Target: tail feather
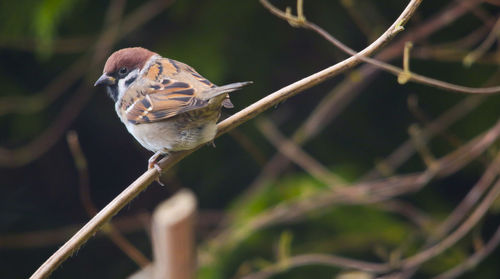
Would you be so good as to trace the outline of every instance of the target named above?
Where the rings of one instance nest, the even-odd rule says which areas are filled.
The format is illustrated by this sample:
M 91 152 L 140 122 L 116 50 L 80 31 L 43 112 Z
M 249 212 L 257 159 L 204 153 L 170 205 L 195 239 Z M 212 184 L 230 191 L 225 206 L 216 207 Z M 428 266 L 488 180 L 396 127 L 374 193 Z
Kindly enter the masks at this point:
M 202 95 L 204 100 L 208 100 L 222 94 L 229 93 L 240 89 L 243 87 L 253 83 L 252 81 L 249 81 L 245 82 L 238 82 L 216 87 L 211 88 L 201 94 Z

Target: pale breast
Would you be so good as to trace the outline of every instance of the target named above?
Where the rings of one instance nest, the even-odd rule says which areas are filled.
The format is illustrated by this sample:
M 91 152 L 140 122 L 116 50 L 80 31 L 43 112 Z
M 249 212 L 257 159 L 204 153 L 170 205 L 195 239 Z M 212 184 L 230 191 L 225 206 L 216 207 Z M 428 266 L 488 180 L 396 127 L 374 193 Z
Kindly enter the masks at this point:
M 178 123 L 174 119 L 173 119 L 153 123 L 141 124 L 136 125 L 128 122 L 124 122 L 127 129 L 142 146 L 153 152 L 163 152 L 187 150 L 192 149 L 203 143 L 210 142 L 215 136 L 217 130 L 215 121 L 205 121 L 196 125 L 189 125 L 189 127 L 179 127 Z

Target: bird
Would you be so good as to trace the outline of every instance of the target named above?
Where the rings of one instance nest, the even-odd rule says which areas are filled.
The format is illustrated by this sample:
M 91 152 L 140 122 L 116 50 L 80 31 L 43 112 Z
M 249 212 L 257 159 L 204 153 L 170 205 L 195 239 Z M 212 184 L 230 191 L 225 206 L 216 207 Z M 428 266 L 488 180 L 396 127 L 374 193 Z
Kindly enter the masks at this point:
M 145 148 L 155 153 L 148 161 L 148 169 L 154 168 L 161 174 L 162 170 L 158 165 L 160 157 L 179 151 L 192 149 L 202 144 L 212 142 L 217 132 L 217 122 L 221 114 L 221 107 L 234 108 L 228 94 L 252 83 L 251 81 L 233 83 L 221 86 L 217 86 L 202 76 L 192 67 L 184 63 L 168 58 L 163 57 L 154 52 L 142 47 L 130 47 L 116 51 L 110 55 L 104 66 L 103 73 L 95 82 L 94 86 L 105 86 L 108 94 L 115 104 L 116 113 L 131 135 Z

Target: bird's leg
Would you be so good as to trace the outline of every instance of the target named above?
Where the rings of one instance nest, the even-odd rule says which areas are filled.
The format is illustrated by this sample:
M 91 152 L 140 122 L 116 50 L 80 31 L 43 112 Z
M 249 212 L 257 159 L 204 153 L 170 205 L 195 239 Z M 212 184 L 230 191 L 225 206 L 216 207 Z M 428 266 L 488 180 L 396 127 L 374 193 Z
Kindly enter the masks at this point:
M 159 157 L 163 155 L 165 153 L 160 151 L 159 151 L 154 154 L 154 155 L 149 158 L 148 163 L 148 169 L 150 169 L 154 168 L 158 170 L 161 175 L 161 169 L 158 165 L 157 163 L 159 162 Z
M 211 140 L 213 141 L 208 142 L 207 145 L 210 145 L 214 148 L 216 148 L 215 140 Z
M 153 156 L 152 155 L 148 161 L 148 169 L 150 169 L 154 168 L 159 174 L 159 175 L 156 179 L 156 181 L 162 186 L 166 186 L 160 181 L 160 177 L 162 173 L 162 169 L 161 168 L 158 164 L 159 160 L 159 157 L 165 154 L 164 152 L 158 151 Z

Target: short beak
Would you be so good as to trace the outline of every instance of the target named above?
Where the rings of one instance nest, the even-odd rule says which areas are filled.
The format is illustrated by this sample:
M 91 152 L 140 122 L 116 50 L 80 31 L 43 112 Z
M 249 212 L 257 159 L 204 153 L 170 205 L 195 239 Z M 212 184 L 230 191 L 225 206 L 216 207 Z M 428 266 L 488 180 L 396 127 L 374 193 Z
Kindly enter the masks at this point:
M 114 85 L 116 83 L 116 79 L 113 77 L 106 75 L 108 74 L 104 74 L 95 82 L 94 86 L 101 85 Z

